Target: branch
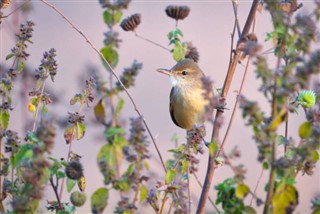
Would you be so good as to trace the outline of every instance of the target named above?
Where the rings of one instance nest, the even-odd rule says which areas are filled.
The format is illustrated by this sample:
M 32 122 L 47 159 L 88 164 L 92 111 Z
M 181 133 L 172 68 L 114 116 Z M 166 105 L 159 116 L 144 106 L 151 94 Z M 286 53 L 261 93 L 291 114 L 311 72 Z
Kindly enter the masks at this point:
M 55 11 L 62 16 L 62 18 L 66 20 L 78 33 L 82 36 L 91 47 L 100 57 L 106 64 L 109 68 L 109 69 L 120 84 L 124 91 L 127 95 L 131 102 L 136 112 L 143 121 L 143 122 L 152 141 L 156 150 L 162 165 L 165 172 L 167 171 L 162 157 L 155 140 L 146 122 L 146 121 L 140 112 L 133 98 L 124 85 L 109 63 L 105 58 L 84 33 L 77 28 L 64 14 L 53 5 L 48 2 L 45 0 L 39 0 L 42 2 L 53 9 Z
M 239 60 L 240 52 L 238 49 L 239 42 L 243 38 L 247 35 L 249 31 L 255 17 L 256 11 L 259 4 L 259 0 L 254 0 L 253 2 L 243 30 L 241 36 L 240 40 L 238 42 L 237 48 L 234 56 L 233 61 L 230 67 L 225 80 L 221 96 L 224 101 L 229 91 L 230 85 L 232 81 L 235 70 Z M 217 156 L 217 152 L 213 155 L 209 155 L 207 171 L 204 184 L 201 195 L 197 210 L 197 213 L 204 213 L 205 209 L 206 202 L 208 197 L 211 184 L 216 167 L 216 163 L 215 161 Z M 217 110 L 212 133 L 211 143 L 215 141 L 217 142 L 219 141 L 220 121 L 223 114 L 223 110 Z

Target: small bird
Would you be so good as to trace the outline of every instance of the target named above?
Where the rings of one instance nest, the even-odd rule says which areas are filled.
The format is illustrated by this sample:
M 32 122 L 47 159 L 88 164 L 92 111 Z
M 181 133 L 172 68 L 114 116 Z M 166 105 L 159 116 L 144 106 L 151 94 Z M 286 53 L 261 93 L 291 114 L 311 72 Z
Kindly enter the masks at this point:
M 204 123 L 204 119 L 205 107 L 210 103 L 203 95 L 204 91 L 203 86 L 202 79 L 205 75 L 199 67 L 197 63 L 190 59 L 185 59 L 180 61 L 173 67 L 169 70 L 167 69 L 158 69 L 157 71 L 170 76 L 171 82 L 173 86 L 170 93 L 170 104 L 169 108 L 171 117 L 173 122 L 178 126 L 188 131 L 193 129 L 195 125 L 201 125 Z

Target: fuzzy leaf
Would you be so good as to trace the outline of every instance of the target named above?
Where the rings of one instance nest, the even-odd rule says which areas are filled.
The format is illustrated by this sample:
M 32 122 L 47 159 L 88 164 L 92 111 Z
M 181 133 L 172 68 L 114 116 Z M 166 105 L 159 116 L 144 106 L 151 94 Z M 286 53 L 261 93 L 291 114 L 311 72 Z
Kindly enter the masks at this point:
M 108 189 L 103 187 L 96 190 L 91 197 L 91 207 L 92 213 L 103 213 L 103 211 L 107 205 L 107 202 L 109 194 Z
M 67 178 L 67 183 L 66 181 L 67 188 L 67 192 L 70 193 L 76 184 L 77 182 L 77 180 L 75 180 Z
M 11 53 L 7 55 L 5 59 L 6 60 L 8 60 L 14 56 L 16 54 Z
M 103 48 L 100 51 L 105 58 L 113 69 L 114 68 L 117 66 L 119 58 L 118 53 L 116 50 L 114 50 L 111 46 L 107 46 Z M 109 66 L 103 61 L 103 63 L 106 69 L 109 70 L 110 70 Z
M 188 162 L 185 158 L 182 162 L 182 166 L 180 167 L 182 167 L 181 172 L 183 174 L 187 171 L 188 167 Z
M 78 126 L 77 127 L 77 131 L 76 129 L 77 135 L 77 140 L 79 140 L 83 138 L 85 134 L 86 129 L 84 124 L 79 122 L 75 124 Z
M 101 98 L 97 104 L 94 108 L 94 113 L 96 118 L 100 123 L 104 124 L 106 119 L 105 103 L 103 99 Z
M 123 108 L 124 104 L 124 99 L 120 98 L 118 103 L 115 109 L 115 113 L 114 111 L 116 117 L 118 117 L 120 112 Z
M 186 46 L 182 45 L 183 44 L 179 41 L 177 41 L 176 40 L 175 45 L 173 49 L 173 56 L 174 60 L 178 62 L 184 59 L 186 54 Z
M 280 214 L 285 213 L 289 210 L 293 211 L 294 207 L 298 204 L 298 194 L 296 189 L 293 185 L 287 184 L 284 182 L 282 182 L 277 188 L 273 197 L 272 200 L 273 213 L 276 214 Z
M 144 185 L 142 185 L 140 191 L 140 203 L 144 202 L 148 194 L 148 190 L 147 189 Z
M 318 162 L 319 158 L 319 154 L 317 150 L 314 150 L 311 155 L 312 160 L 314 163 Z
M 116 163 L 115 150 L 114 146 L 113 146 L 109 144 L 105 144 L 100 150 L 97 157 L 97 161 L 100 167 L 101 163 L 105 163 L 109 165 L 107 166 L 111 166 L 109 167 L 115 166 Z
M 250 188 L 245 184 L 244 183 L 242 184 L 238 184 L 237 188 L 236 186 L 236 190 L 235 194 L 237 198 L 242 199 L 250 192 Z
M 3 129 L 7 129 L 8 127 L 10 116 L 9 112 L 7 111 L 9 110 L 2 110 L 0 113 L 0 124 Z
M 307 121 L 300 125 L 299 130 L 299 134 L 300 138 L 305 139 L 309 138 L 311 136 L 312 132 L 312 125 L 311 123 Z
M 31 158 L 33 153 L 32 148 L 33 147 L 29 144 L 23 144 L 18 151 L 11 160 L 12 167 L 16 168 L 17 166 L 25 160 Z
M 19 73 L 24 69 L 25 65 L 24 61 L 20 60 L 18 66 L 18 73 Z
M 66 141 L 67 144 L 69 144 L 72 140 L 73 142 L 75 131 L 76 126 L 74 125 L 71 126 L 65 129 L 64 133 L 64 137 Z
M 173 169 L 169 169 L 166 174 L 166 183 L 169 184 L 173 181 L 176 175 L 176 171 Z
M 112 14 L 107 10 L 103 12 L 103 17 L 104 21 L 108 26 L 112 26 Z

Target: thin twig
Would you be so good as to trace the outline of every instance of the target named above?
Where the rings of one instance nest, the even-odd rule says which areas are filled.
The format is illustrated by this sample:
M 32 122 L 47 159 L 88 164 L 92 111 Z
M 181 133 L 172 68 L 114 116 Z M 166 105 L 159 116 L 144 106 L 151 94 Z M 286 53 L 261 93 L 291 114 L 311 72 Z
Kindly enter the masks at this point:
M 72 145 L 75 137 L 76 131 L 76 127 L 75 125 L 72 131 L 69 143 L 69 147 L 67 156 L 67 160 L 66 161 L 68 162 L 71 156 L 72 150 Z M 62 198 L 63 191 L 64 187 L 64 184 L 66 177 L 63 177 L 62 180 L 60 191 L 60 198 Z M 80 103 L 79 110 L 78 108 L 77 114 L 80 115 L 84 104 L 85 104 L 84 100 L 83 99 Z
M 216 167 L 216 163 L 215 161 L 217 157 L 215 153 L 214 155 L 209 155 L 207 171 L 204 184 L 201 195 L 197 210 L 197 213 L 204 213 L 205 209 L 206 202 L 208 197 L 211 184 Z M 240 52 L 237 44 L 237 49 L 236 49 L 233 61 L 227 74 L 221 95 L 222 99 L 225 99 L 228 93 L 230 85 L 232 81 L 235 70 L 239 60 Z M 255 16 L 257 8 L 259 4 L 259 0 L 254 0 L 253 2 L 241 36 L 244 37 L 249 31 Z M 220 121 L 223 114 L 223 110 L 217 110 L 212 133 L 211 142 L 219 142 Z
M 187 168 L 187 181 L 188 197 L 188 212 L 186 213 L 191 214 L 191 202 L 192 204 L 191 200 L 191 196 L 190 183 L 190 175 L 189 177 L 190 173 L 189 166 Z
M 84 33 L 77 28 L 64 14 L 53 5 L 48 2 L 45 0 L 39 0 L 42 2 L 53 9 L 55 11 L 62 16 L 62 18 L 66 20 L 78 33 L 82 36 L 91 47 L 101 58 L 106 64 L 109 68 L 109 69 L 117 80 L 130 100 L 134 108 L 134 109 L 143 121 L 144 124 L 151 139 L 156 150 L 160 160 L 163 168 L 166 173 L 168 171 L 167 170 L 159 149 L 153 136 L 148 125 L 147 125 L 146 121 L 140 112 L 133 98 L 118 76 L 112 68 L 109 63 L 105 58 Z
M 148 42 L 161 48 L 170 52 L 172 51 L 168 48 L 160 44 L 155 42 L 140 35 L 136 32 L 135 31 L 135 36 L 143 40 Z
M 58 189 L 58 180 L 56 186 L 53 181 L 53 177 L 51 175 L 49 180 L 52 187 L 54 191 L 58 204 L 60 210 L 63 210 L 62 203 L 61 205 L 60 197 L 59 197 L 57 189 Z
M 250 207 L 252 205 L 253 201 L 253 199 L 256 197 L 254 197 L 256 194 L 257 189 L 259 185 L 263 175 L 264 170 L 263 168 L 258 179 L 255 187 L 253 193 L 252 198 L 250 202 Z
M 241 37 L 241 31 L 239 22 L 238 17 L 238 13 L 237 8 L 238 10 L 238 4 L 236 0 L 232 0 L 232 4 L 234 11 L 235 21 L 236 25 L 239 38 Z
M 33 123 L 33 127 L 32 132 L 35 132 L 36 128 L 37 120 L 38 120 L 39 112 L 42 100 L 42 97 L 44 92 L 45 84 L 45 80 L 42 82 L 40 95 L 38 97 L 38 101 L 37 105 L 34 119 Z

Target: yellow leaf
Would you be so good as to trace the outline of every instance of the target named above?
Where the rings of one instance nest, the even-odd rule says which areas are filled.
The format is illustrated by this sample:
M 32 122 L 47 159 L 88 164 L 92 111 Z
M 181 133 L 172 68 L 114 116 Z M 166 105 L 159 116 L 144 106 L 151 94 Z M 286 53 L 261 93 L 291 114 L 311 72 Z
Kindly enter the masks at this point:
M 273 214 L 286 214 L 288 210 L 289 211 L 294 211 L 294 210 L 298 203 L 298 193 L 296 189 L 293 185 L 282 182 L 277 188 L 274 195 L 272 199 L 272 202 Z
M 241 183 L 243 184 L 238 184 L 238 186 L 237 186 L 235 194 L 237 198 L 242 199 L 250 192 L 250 188 L 245 184 Z
M 85 191 L 85 185 L 86 185 L 85 181 L 85 177 L 83 175 L 78 181 L 78 187 L 82 193 L 83 192 Z
M 273 119 L 269 126 L 265 129 L 268 131 L 273 131 L 277 129 L 279 125 L 287 119 L 287 115 L 288 109 L 285 107 L 284 106 L 275 118 L 273 118 Z

